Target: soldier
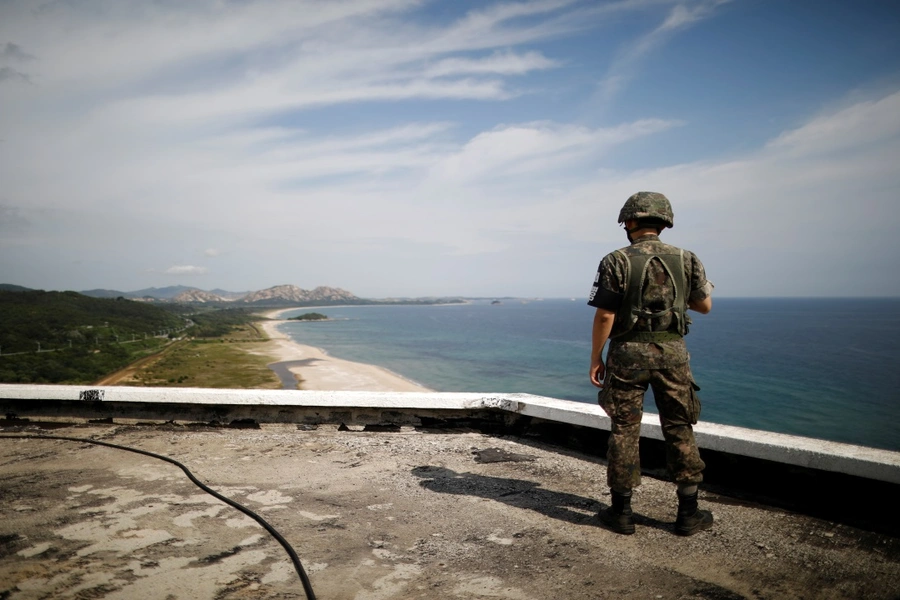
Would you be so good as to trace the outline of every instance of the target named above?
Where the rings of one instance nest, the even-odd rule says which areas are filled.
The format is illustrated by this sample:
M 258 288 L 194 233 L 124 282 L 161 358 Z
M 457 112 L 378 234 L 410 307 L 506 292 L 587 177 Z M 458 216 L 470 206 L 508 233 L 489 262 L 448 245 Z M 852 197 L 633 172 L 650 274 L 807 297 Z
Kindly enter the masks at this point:
M 673 213 L 668 199 L 662 193 L 638 192 L 630 197 L 620 211 L 618 222 L 624 225 L 630 245 L 604 256 L 597 271 L 588 304 L 596 309 L 593 325 L 590 380 L 599 389 L 598 401 L 611 420 L 608 454 L 608 480 L 613 505 L 602 510 L 598 516 L 607 527 L 620 534 L 632 534 L 635 530 L 631 502 L 632 491 L 641 481 L 638 447 L 644 393 L 651 386 L 659 415 L 665 442 L 667 466 L 677 485 L 678 507 L 675 531 L 680 535 L 692 535 L 713 525 L 713 515 L 708 511 L 698 509 L 698 489 L 704 466 L 695 443 L 692 426 L 699 417 L 700 403 L 689 363 L 689 356 L 683 338 L 691 321 L 686 312 L 688 308 L 703 314 L 710 312 L 712 284 L 707 281 L 703 265 L 693 253 L 661 242 L 658 236 L 664 228 L 673 227 Z M 608 339 L 610 343 L 605 366 L 601 354 Z

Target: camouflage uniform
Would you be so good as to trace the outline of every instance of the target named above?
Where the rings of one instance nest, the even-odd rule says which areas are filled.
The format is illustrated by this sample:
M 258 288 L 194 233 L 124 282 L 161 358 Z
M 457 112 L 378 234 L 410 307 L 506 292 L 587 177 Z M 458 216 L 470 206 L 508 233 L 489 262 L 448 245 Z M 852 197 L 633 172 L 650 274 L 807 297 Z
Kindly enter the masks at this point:
M 701 483 L 704 466 L 695 443 L 692 427 L 700 415 L 700 403 L 689 363 L 689 355 L 683 338 L 675 332 L 670 340 L 652 342 L 642 341 L 622 341 L 629 325 L 622 321 L 620 308 L 627 281 L 628 255 L 653 255 L 647 264 L 638 308 L 645 314 L 636 318 L 632 332 L 654 332 L 677 331 L 677 314 L 665 311 L 675 303 L 675 285 L 658 255 L 681 255 L 684 272 L 684 288 L 689 300 L 702 301 L 709 295 L 709 287 L 702 264 L 693 253 L 665 244 L 655 235 L 643 235 L 630 246 L 605 256 L 598 269 L 588 305 L 618 312 L 611 334 L 603 388 L 598 395 L 599 404 L 609 416 L 612 423 L 608 454 L 608 484 L 610 488 L 624 492 L 638 486 L 641 480 L 638 449 L 644 392 L 651 386 L 659 414 L 666 446 L 667 465 L 675 481 L 683 485 Z M 685 313 L 684 334 L 690 321 Z

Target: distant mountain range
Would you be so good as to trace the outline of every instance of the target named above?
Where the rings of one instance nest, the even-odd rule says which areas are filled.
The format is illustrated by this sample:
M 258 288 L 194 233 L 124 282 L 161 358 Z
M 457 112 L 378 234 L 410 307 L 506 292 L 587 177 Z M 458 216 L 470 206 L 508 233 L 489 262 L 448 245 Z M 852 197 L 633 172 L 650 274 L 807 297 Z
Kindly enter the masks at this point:
M 361 298 L 343 289 L 324 286 L 320 286 L 308 291 L 293 285 L 279 285 L 262 290 L 245 292 L 234 292 L 218 289 L 208 291 L 186 286 L 153 287 L 129 292 L 105 289 L 96 289 L 80 291 L 82 295 L 98 298 L 117 298 L 121 297 L 137 301 L 186 304 L 206 304 L 240 306 L 245 305 L 267 305 L 339 304 L 430 303 L 461 302 L 462 298 L 443 298 L 374 300 Z M 29 288 L 10 284 L 0 284 L 0 291 L 29 291 Z
M 345 302 L 353 303 L 363 300 L 355 295 L 343 289 L 321 286 L 311 290 L 305 290 L 293 285 L 280 285 L 258 291 L 244 292 L 234 292 L 218 289 L 208 291 L 184 286 L 173 286 L 162 288 L 148 288 L 131 292 L 120 292 L 112 290 L 85 290 L 81 294 L 97 297 L 123 297 L 136 300 L 151 301 L 164 301 L 189 304 L 200 303 L 269 304 L 322 302 L 326 303 Z
M 293 285 L 280 285 L 262 290 L 249 292 L 234 292 L 218 289 L 208 291 L 186 286 L 173 286 L 161 288 L 147 288 L 129 292 L 106 289 L 95 289 L 79 291 L 83 295 L 98 298 L 114 298 L 123 297 L 128 299 L 153 302 L 196 303 L 221 303 L 230 302 L 244 304 L 256 304 L 278 302 L 282 303 L 335 302 L 358 302 L 363 300 L 344 289 L 321 286 L 311 290 L 305 290 Z M 30 291 L 30 288 L 9 284 L 0 284 L 0 291 Z

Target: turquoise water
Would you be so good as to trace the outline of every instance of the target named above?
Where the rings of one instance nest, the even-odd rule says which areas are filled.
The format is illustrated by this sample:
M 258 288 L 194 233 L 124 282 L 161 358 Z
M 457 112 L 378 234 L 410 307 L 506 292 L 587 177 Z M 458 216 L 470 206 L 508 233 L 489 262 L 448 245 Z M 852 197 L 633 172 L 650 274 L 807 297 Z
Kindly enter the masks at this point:
M 702 420 L 896 450 L 900 448 L 900 299 L 717 299 L 710 315 L 694 315 L 694 324 L 687 340 L 695 377 L 701 387 Z M 298 342 L 322 348 L 335 357 L 382 366 L 437 391 L 521 392 L 581 402 L 596 403 L 596 391 L 587 378 L 593 310 L 582 301 L 554 300 L 524 302 L 509 300 L 495 306 L 487 302 L 441 306 L 365 306 L 317 308 L 332 320 L 325 322 L 296 322 L 281 324 L 280 330 Z M 284 314 L 289 317 L 311 310 L 299 309 Z M 647 411 L 656 411 L 648 394 Z

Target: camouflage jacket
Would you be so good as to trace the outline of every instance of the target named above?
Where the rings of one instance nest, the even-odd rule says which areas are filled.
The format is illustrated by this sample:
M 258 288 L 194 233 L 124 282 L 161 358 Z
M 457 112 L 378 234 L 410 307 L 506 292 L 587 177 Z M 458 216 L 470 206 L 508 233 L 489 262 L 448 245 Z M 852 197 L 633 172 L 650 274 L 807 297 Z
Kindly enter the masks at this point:
M 687 363 L 690 357 L 683 339 L 661 342 L 616 341 L 615 337 L 622 332 L 613 327 L 606 366 L 624 369 L 648 369 L 667 368 Z M 621 305 L 627 280 L 627 258 L 620 252 L 612 252 L 603 258 L 597 271 L 588 304 L 594 307 L 617 312 Z M 660 312 L 672 306 L 675 301 L 675 286 L 659 259 L 651 259 L 647 266 L 639 309 L 649 312 Z M 703 265 L 692 252 L 685 250 L 683 254 L 684 278 L 689 300 L 703 301 L 710 293 Z M 662 243 L 657 235 L 648 235 L 637 238 L 628 251 L 649 254 L 678 254 L 680 250 L 676 247 Z M 668 313 L 656 318 L 638 318 L 633 331 L 667 331 L 674 328 L 673 315 Z

